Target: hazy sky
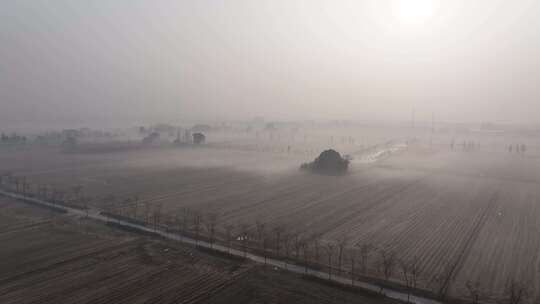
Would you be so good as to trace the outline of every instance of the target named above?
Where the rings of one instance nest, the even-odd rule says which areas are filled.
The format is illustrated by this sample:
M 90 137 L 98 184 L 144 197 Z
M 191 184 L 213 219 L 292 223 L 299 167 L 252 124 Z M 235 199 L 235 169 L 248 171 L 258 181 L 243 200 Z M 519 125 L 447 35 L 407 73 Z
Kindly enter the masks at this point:
M 408 120 L 414 106 L 419 119 L 430 120 L 433 112 L 437 120 L 453 121 L 538 122 L 540 109 L 540 1 L 466 0 L 424 0 L 318 1 L 268 0 L 224 1 L 214 0 L 173 1 L 1 0 L 0 5 L 0 125 L 11 124 L 74 122 L 141 119 L 238 119 L 259 116 L 282 119 L 363 119 Z

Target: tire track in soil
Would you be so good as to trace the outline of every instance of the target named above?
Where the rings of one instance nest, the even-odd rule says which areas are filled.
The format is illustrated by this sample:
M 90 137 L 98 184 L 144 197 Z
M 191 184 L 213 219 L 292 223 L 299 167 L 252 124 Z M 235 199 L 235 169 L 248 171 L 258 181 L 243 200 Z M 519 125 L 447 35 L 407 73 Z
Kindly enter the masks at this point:
M 396 189 L 388 189 L 384 191 L 382 195 L 374 198 L 366 204 L 362 206 L 358 209 L 344 217 L 339 219 L 339 223 L 332 223 L 331 225 L 332 229 L 328 229 L 328 231 L 332 230 L 336 230 L 340 227 L 347 224 L 349 222 L 375 207 L 382 204 L 412 188 L 416 185 L 429 178 L 432 174 L 424 176 L 402 185 L 397 186 Z M 313 229 L 310 226 L 309 229 Z
M 234 284 L 245 277 L 250 273 L 254 271 L 253 268 L 246 268 L 235 274 L 229 279 L 222 282 L 216 286 L 212 286 L 212 288 L 206 288 L 205 292 L 194 296 L 194 297 L 184 302 L 187 303 L 191 303 L 195 304 L 202 303 L 206 303 L 210 299 L 216 295 L 223 291 L 228 287 Z M 181 299 L 176 299 L 179 300 Z
M 13 228 L 9 228 L 0 232 L 0 235 L 3 235 L 11 233 L 15 233 L 26 230 L 35 228 L 52 223 L 52 220 L 46 220 L 42 221 L 36 222 L 22 224 Z
M 445 280 L 444 283 L 439 291 L 439 294 L 446 294 L 449 289 L 452 282 L 463 266 L 465 261 L 475 242 L 478 237 L 488 218 L 488 215 L 495 205 L 498 199 L 500 191 L 500 184 L 497 189 L 490 199 L 479 220 L 477 221 L 459 253 L 453 266 L 451 266 L 449 274 Z
M 123 247 L 130 243 L 141 242 L 138 240 L 130 240 L 115 244 L 111 245 L 113 246 L 102 247 L 91 251 L 82 255 L 79 255 L 58 261 L 43 267 L 12 275 L 13 276 L 6 277 L 0 280 L 0 285 L 3 285 L 24 278 L 24 277 L 44 272 L 62 265 L 66 265 L 75 261 L 80 260 L 87 258 L 106 252 Z

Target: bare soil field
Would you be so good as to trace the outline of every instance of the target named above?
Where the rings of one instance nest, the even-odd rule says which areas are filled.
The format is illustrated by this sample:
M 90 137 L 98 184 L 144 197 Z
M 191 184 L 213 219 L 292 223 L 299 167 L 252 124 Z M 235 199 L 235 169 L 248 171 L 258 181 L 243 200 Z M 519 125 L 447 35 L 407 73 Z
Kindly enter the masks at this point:
M 102 209 L 109 203 L 105 197 L 114 195 L 120 205 L 123 199 L 137 196 L 141 203 L 138 210 L 126 208 L 123 212 L 136 212 L 135 217 L 142 218 L 142 205 L 160 206 L 164 215 L 181 217 L 183 208 L 219 215 L 218 226 L 247 224 L 255 231 L 255 221 L 263 221 L 269 227 L 283 227 L 287 232 L 300 234 L 307 239 L 319 234 L 324 242 L 335 242 L 344 236 L 348 236 L 348 246 L 368 244 L 397 254 L 400 259 L 409 260 L 419 258 L 421 265 L 420 288 L 438 291 L 443 284 L 452 296 L 465 297 L 465 284 L 468 280 L 479 281 L 487 294 L 494 298 L 500 298 L 509 280 L 527 281 L 531 299 L 540 296 L 540 262 L 538 253 L 540 242 L 540 160 L 535 154 L 521 155 L 481 150 L 475 151 L 450 150 L 448 146 L 412 146 L 374 164 L 353 163 L 348 176 L 320 176 L 297 172 L 300 162 L 311 160 L 311 155 L 279 152 L 237 150 L 211 147 L 192 149 L 158 149 L 116 153 L 86 154 L 67 154 L 51 149 L 29 149 L 16 152 L 0 151 L 0 166 L 28 179 L 31 184 L 68 188 L 74 185 L 83 185 L 85 194 L 92 198 L 91 204 Z M 369 258 L 368 277 L 381 278 L 378 250 L 373 250 Z M 401 273 L 396 269 L 389 279 L 401 282 Z
M 0 197 L 1 222 L 0 239 L 2 246 L 0 253 L 0 303 L 9 303 L 292 303 L 396 303 L 390 300 L 373 295 L 341 290 L 305 280 L 299 276 L 246 262 L 228 259 L 204 253 L 191 247 L 120 231 L 80 218 L 64 215 Z

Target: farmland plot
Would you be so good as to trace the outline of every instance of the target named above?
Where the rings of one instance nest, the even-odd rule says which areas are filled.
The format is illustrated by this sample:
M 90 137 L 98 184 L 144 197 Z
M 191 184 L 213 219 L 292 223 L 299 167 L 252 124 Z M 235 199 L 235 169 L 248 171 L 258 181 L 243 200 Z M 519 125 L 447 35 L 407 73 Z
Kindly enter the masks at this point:
M 510 277 L 536 283 L 540 278 L 536 271 L 538 242 L 540 235 L 537 219 L 540 215 L 540 193 L 536 190 L 540 184 L 540 162 L 537 158 L 499 153 L 442 151 L 438 148 L 417 149 L 413 147 L 374 164 L 353 164 L 348 176 L 318 176 L 298 172 L 296 168 L 300 162 L 298 156 L 282 156 L 278 168 L 271 168 L 273 156 L 264 153 L 250 152 L 206 148 L 188 151 L 171 149 L 107 154 L 67 155 L 47 152 L 42 163 L 35 152 L 25 152 L 32 157 L 32 166 L 25 166 L 12 159 L 24 160 L 23 156 L 1 156 L 0 160 L 14 171 L 18 168 L 32 180 L 39 184 L 73 185 L 82 184 L 86 193 L 95 198 L 91 203 L 103 207 L 103 197 L 112 194 L 119 198 L 138 197 L 141 203 L 161 207 L 163 213 L 171 217 L 180 216 L 183 208 L 220 215 L 218 225 L 249 223 L 254 231 L 255 221 L 264 221 L 270 228 L 278 226 L 307 238 L 319 234 L 324 242 L 335 241 L 344 236 L 349 237 L 349 246 L 367 244 L 398 253 L 401 259 L 418 258 L 421 262 L 423 288 L 437 290 L 441 284 L 453 295 L 462 296 L 466 280 L 481 280 L 489 294 L 498 295 Z M 368 275 L 379 278 L 378 252 L 372 251 Z M 265 169 L 248 170 L 250 164 L 265 161 Z M 538 295 L 538 284 L 531 283 L 531 294 Z M 390 279 L 400 281 L 400 273 L 396 270 Z M 445 274 L 444 282 L 437 282 L 441 273 Z M 205 157 L 214 160 L 205 166 Z M 142 217 L 142 204 L 137 217 Z
M 391 300 L 359 292 L 353 293 L 305 281 L 298 276 L 245 262 L 207 254 L 190 247 L 161 240 L 154 240 L 115 230 L 94 223 L 0 198 L 1 215 L 5 219 L 11 219 L 11 229 L 0 229 L 0 239 L 2 246 L 0 253 L 0 303 L 248 303 L 259 303 L 263 302 L 288 303 L 295 301 L 302 303 L 349 303 L 354 302 L 388 304 L 397 303 Z M 39 224 L 46 219 L 47 223 L 35 228 L 19 227 L 19 217 L 22 221 L 31 220 Z
M 531 288 L 529 296 L 535 299 L 539 294 L 539 272 L 540 262 L 538 253 L 540 249 L 540 189 L 537 184 L 525 183 L 506 184 L 498 193 L 497 203 L 493 211 L 487 219 L 483 229 L 479 234 L 455 280 L 457 282 L 464 282 L 465 280 L 480 281 L 484 289 L 494 291 L 493 295 L 496 299 L 500 299 L 508 281 L 513 279 L 527 282 L 527 286 Z M 464 293 L 464 286 L 456 284 L 454 293 Z

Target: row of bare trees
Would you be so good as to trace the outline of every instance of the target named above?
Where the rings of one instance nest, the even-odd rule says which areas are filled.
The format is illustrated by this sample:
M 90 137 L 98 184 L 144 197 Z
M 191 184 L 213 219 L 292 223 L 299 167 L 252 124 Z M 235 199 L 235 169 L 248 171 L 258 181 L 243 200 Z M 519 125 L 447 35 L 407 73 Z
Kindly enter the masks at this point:
M 20 177 L 13 174 L 13 173 L 9 171 L 3 173 L 0 177 L 0 185 L 3 189 L 10 190 L 19 194 L 26 195 L 26 193 L 30 192 L 30 186 L 25 176 Z
M 449 284 L 453 277 L 452 264 L 448 262 L 438 275 L 423 275 L 422 263 L 419 257 L 399 258 L 395 251 L 384 247 L 377 247 L 368 243 L 351 243 L 351 239 L 347 234 L 334 241 L 323 241 L 320 234 L 311 234 L 292 231 L 282 226 L 271 226 L 262 221 L 257 221 L 253 224 L 243 223 L 235 225 L 227 221 L 221 223 L 218 215 L 214 213 L 204 214 L 184 207 L 181 212 L 163 222 L 164 228 L 170 231 L 176 231 L 182 236 L 192 236 L 198 244 L 202 239 L 212 247 L 217 243 L 224 245 L 229 253 L 233 250 L 240 250 L 245 257 L 249 251 L 263 256 L 265 261 L 270 257 L 283 261 L 285 269 L 292 264 L 303 265 L 307 274 L 312 269 L 320 269 L 327 272 L 329 280 L 332 276 L 349 277 L 353 286 L 358 279 L 383 278 L 387 282 L 393 281 L 402 285 L 409 298 L 414 291 L 424 287 L 430 288 L 434 294 L 443 299 L 447 298 Z M 518 281 L 512 280 L 508 284 L 504 294 L 498 297 L 503 303 L 512 304 L 522 304 L 527 294 L 525 286 Z M 466 292 L 463 296 L 475 304 L 493 299 L 482 290 L 480 281 L 474 282 L 469 281 L 462 287 Z
M 350 244 L 350 237 L 346 236 L 341 237 L 335 241 L 322 241 L 320 235 L 302 233 L 294 231 L 290 232 L 283 226 L 270 226 L 264 222 L 257 220 L 254 224 L 242 223 L 236 225 L 229 222 L 221 223 L 218 215 L 214 213 L 206 214 L 186 208 L 171 216 L 162 216 L 160 204 L 149 208 L 150 203 L 134 199 L 119 200 L 113 197 L 105 197 L 109 204 L 108 214 L 140 221 L 149 226 L 171 232 L 177 232 L 181 238 L 187 236 L 193 238 L 197 244 L 204 240 L 212 249 L 215 243 L 219 243 L 225 247 L 229 254 L 232 250 L 240 251 L 245 257 L 249 251 L 260 255 L 266 260 L 270 257 L 283 261 L 285 269 L 292 264 L 303 265 L 307 274 L 311 268 L 320 269 L 327 272 L 329 280 L 334 276 L 350 276 L 352 286 L 359 278 L 373 275 L 373 268 L 383 279 L 388 280 L 401 274 L 402 281 L 409 291 L 417 288 L 421 270 L 418 258 L 410 260 L 398 259 L 394 252 L 365 243 Z M 137 208 L 140 203 L 145 208 Z M 136 210 L 142 210 L 139 215 Z
M 9 171 L 0 174 L 0 189 L 21 195 L 24 197 L 41 199 L 50 203 L 55 204 L 81 208 L 88 211 L 91 198 L 84 194 L 84 189 L 82 185 L 75 185 L 71 187 L 62 189 L 62 188 L 52 186 L 43 184 L 31 184 L 26 176 L 18 176 Z

